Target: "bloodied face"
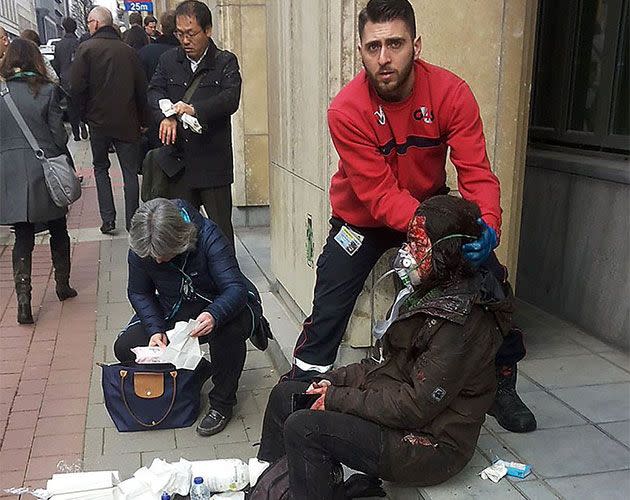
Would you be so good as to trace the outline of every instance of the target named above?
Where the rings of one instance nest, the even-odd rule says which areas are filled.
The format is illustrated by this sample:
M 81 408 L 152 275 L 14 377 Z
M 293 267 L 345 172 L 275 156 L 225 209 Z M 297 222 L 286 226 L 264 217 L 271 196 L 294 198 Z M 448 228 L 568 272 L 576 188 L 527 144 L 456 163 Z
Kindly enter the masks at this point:
M 425 216 L 414 216 L 409 224 L 408 233 L 408 242 L 406 245 L 410 254 L 411 254 L 417 263 L 417 267 L 416 271 L 421 281 L 427 279 L 431 273 L 432 268 L 431 249 L 431 242 L 425 227 L 426 220 Z

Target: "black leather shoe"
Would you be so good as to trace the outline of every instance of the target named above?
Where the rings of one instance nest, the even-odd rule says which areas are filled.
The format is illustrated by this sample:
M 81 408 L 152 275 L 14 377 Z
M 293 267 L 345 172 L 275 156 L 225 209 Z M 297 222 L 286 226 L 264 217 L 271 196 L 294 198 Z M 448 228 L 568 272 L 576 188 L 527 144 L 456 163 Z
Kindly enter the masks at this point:
M 517 366 L 509 366 L 497 367 L 497 390 L 494 403 L 488 414 L 495 417 L 500 426 L 509 431 L 520 433 L 532 432 L 536 429 L 537 425 L 535 417 L 518 395 L 516 391 Z
M 211 436 L 220 432 L 225 429 L 232 417 L 231 410 L 228 415 L 224 415 L 215 409 L 211 407 L 206 415 L 198 425 L 196 430 L 199 435 L 206 437 Z
M 116 228 L 115 223 L 115 221 L 111 221 L 109 222 L 104 222 L 100 228 L 101 233 L 106 234 L 113 234 Z

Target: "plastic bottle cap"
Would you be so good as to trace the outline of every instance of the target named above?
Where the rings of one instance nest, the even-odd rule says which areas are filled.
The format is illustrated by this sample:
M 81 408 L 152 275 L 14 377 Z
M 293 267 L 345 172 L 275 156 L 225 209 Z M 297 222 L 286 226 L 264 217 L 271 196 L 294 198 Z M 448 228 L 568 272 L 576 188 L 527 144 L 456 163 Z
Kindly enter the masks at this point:
M 203 477 L 195 477 L 194 480 L 194 484 L 201 484 L 205 481 L 203 481 Z
M 171 496 L 166 492 L 163 492 L 162 497 L 161 495 L 161 500 L 171 500 Z

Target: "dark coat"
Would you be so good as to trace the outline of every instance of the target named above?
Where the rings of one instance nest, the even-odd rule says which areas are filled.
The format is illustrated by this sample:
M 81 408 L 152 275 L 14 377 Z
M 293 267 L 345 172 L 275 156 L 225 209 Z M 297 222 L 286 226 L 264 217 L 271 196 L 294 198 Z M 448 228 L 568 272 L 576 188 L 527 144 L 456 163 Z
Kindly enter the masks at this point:
M 167 36 L 162 34 L 161 36 L 157 37 L 156 41 L 141 48 L 138 55 L 148 80 L 150 81 L 156 69 L 160 58 L 163 53 L 175 47 L 179 46 L 179 42 L 174 35 Z
M 401 308 L 399 318 L 391 325 L 384 338 L 385 361 L 381 365 L 352 364 L 322 376 L 332 382 L 325 399 L 326 409 L 355 415 L 381 425 L 383 430 L 383 447 L 378 475 L 388 480 L 419 485 L 437 484 L 444 481 L 462 469 L 472 456 L 486 412 L 492 405 L 496 390 L 495 355 L 509 327 L 512 304 L 511 296 L 499 301 L 486 301 L 483 297 L 480 274 L 476 277 L 443 291 L 436 289 L 424 296 L 412 294 Z
M 150 43 L 149 38 L 145 31 L 140 25 L 134 25 L 124 32 L 122 37 L 123 41 L 137 51 Z
M 146 109 L 146 97 L 147 81 L 136 53 L 133 49 L 120 40 L 114 28 L 107 26 L 98 30 L 91 38 L 80 44 L 76 52 L 71 71 L 71 94 L 79 110 L 83 121 L 87 122 L 94 132 L 126 142 L 137 142 L 140 137 L 140 128 L 143 123 Z
M 142 259 L 130 249 L 128 255 L 129 273 L 128 296 L 131 303 L 147 333 L 165 333 L 166 327 L 165 316 L 169 315 L 181 297 L 182 275 L 178 268 L 183 270 L 192 279 L 194 291 L 213 301 L 209 304 L 199 298 L 194 301 L 208 305 L 204 309 L 214 317 L 217 327 L 230 321 L 245 307 L 247 299 L 246 282 L 240 270 L 231 245 L 214 222 L 201 216 L 199 212 L 184 200 L 176 200 L 179 206 L 185 209 L 198 230 L 198 238 L 195 250 L 179 255 L 169 262 L 159 264 L 150 258 Z
M 60 80 L 60 84 L 66 92 L 70 92 L 70 75 L 71 65 L 74 58 L 75 51 L 79 45 L 79 40 L 75 33 L 66 33 L 62 39 L 55 45 L 55 52 L 52 64 Z
M 211 39 L 207 54 L 200 63 L 195 74 L 201 72 L 205 73 L 196 91 L 190 100 L 195 109 L 197 118 L 204 129 L 202 134 L 197 134 L 178 125 L 176 146 L 183 152 L 185 167 L 182 183 L 191 187 L 202 188 L 224 186 L 233 183 L 233 157 L 231 137 L 231 115 L 238 109 L 240 97 L 241 81 L 238 62 L 236 56 L 230 52 L 218 49 Z M 168 98 L 174 103 L 179 102 L 193 79 L 190 63 L 181 47 L 166 52 L 161 56 L 158 66 L 149 86 L 148 99 L 154 121 L 159 123 L 164 117 L 158 105 L 159 99 Z
M 29 145 L 22 131 L 10 112 L 3 98 L 0 98 L 0 224 L 12 224 L 18 222 L 45 222 L 63 217 L 67 213 L 67 209 L 58 207 L 52 202 L 45 183 L 42 165 Z M 62 121 L 62 111 L 59 104 L 60 92 L 57 86 L 50 84 L 43 85 L 36 97 L 31 93 L 26 79 L 13 79 L 7 83 L 10 95 L 46 157 L 54 157 L 65 154 L 71 157 L 66 145 L 68 137 Z

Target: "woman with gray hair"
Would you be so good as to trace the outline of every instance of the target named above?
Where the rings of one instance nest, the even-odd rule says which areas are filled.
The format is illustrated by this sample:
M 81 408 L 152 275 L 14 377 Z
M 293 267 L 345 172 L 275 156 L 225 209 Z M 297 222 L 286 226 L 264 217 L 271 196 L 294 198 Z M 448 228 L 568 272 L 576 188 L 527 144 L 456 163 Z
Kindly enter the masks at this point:
M 199 435 L 210 436 L 223 430 L 231 418 L 240 377 L 246 357 L 246 340 L 250 331 L 251 318 L 246 307 L 247 291 L 245 279 L 240 270 L 231 245 L 214 222 L 205 218 L 186 201 L 158 198 L 141 205 L 132 218 L 130 230 L 128 297 L 136 313 L 125 329 L 120 333 L 114 345 L 115 356 L 122 362 L 134 362 L 135 356 L 130 349 L 140 346 L 152 346 L 165 347 L 168 341 L 165 332 L 173 327 L 176 322 L 196 319 L 201 324 L 190 334 L 202 343 L 209 342 L 212 364 L 213 389 L 209 393 L 210 410 L 197 427 Z

